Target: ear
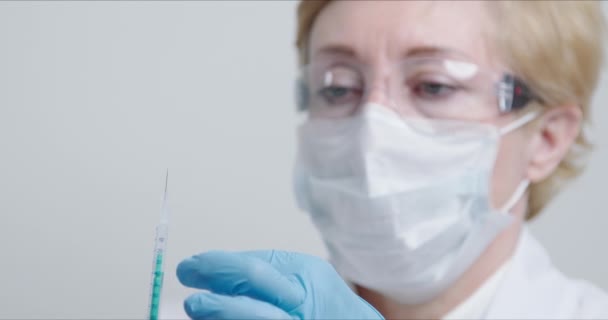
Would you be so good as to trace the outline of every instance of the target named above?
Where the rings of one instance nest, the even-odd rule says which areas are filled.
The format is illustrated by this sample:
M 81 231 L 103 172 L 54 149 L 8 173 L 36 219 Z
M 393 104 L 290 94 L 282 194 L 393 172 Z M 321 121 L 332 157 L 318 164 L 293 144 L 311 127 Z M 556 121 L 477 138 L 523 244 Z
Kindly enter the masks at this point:
M 562 160 L 567 154 L 571 146 L 577 137 L 581 126 L 582 118 L 582 112 L 578 106 L 563 106 L 559 107 L 550 108 L 545 112 L 541 116 L 537 123 L 532 139 L 528 176 L 531 182 L 538 182 L 548 177 L 557 167 Z

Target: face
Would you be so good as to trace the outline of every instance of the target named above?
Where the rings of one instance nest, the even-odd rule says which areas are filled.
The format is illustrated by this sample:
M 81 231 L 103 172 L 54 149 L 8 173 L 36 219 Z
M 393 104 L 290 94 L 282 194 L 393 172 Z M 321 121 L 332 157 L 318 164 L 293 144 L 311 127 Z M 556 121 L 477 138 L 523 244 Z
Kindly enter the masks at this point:
M 483 31 L 494 27 L 482 2 L 372 1 L 334 1 L 321 11 L 312 29 L 309 46 L 310 68 L 333 68 L 331 81 L 342 81 L 344 85 L 358 88 L 365 82 L 365 93 L 353 91 L 350 97 L 342 92 L 330 92 L 332 99 L 361 99 L 363 103 L 379 103 L 405 116 L 428 116 L 432 109 L 424 107 L 437 101 L 451 101 L 461 112 L 445 113 L 444 118 L 487 123 L 502 127 L 514 120 L 514 115 L 493 112 L 498 109 L 493 90 L 501 73 L 508 71 L 498 58 Z M 528 128 L 522 128 L 504 136 L 501 140 L 493 177 L 491 194 L 494 207 L 498 208 L 506 202 L 521 181 L 527 177 L 528 156 L 530 147 L 527 143 L 530 133 Z M 474 80 L 467 81 L 471 94 L 464 89 L 457 93 L 455 81 L 435 70 L 447 67 L 432 61 L 448 61 L 467 62 L 481 70 Z M 457 72 L 467 75 L 467 65 L 446 65 Z M 422 67 L 418 61 L 430 61 L 429 66 Z M 407 91 L 409 99 L 402 99 L 401 91 Z M 426 79 L 418 74 L 430 74 Z M 447 84 L 442 87 L 438 83 Z

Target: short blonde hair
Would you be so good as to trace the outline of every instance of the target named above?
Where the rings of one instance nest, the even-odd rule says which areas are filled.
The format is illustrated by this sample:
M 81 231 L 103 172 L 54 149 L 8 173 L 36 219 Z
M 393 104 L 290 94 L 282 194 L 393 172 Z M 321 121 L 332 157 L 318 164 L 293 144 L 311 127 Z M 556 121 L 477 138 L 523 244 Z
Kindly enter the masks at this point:
M 515 74 L 524 79 L 536 94 L 543 98 L 544 107 L 560 106 L 574 104 L 581 108 L 584 118 L 584 127 L 590 125 L 590 106 L 593 94 L 598 83 L 603 60 L 605 23 L 600 2 L 596 1 L 487 1 L 488 10 L 496 24 L 496 32 L 491 35 L 492 44 L 503 60 Z M 586 166 L 586 157 L 593 148 L 585 130 L 581 130 L 573 146 L 554 172 L 547 178 L 531 186 L 527 219 L 533 219 L 567 182 L 580 174 Z M 332 0 L 301 0 L 297 10 L 298 25 L 296 45 L 299 50 L 300 65 L 308 62 L 308 43 L 314 21 L 319 14 Z

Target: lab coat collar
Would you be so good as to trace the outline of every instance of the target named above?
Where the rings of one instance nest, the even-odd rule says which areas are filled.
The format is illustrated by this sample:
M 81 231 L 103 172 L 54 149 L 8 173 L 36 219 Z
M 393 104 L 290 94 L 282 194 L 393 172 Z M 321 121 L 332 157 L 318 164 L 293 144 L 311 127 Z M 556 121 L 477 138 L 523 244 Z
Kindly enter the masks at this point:
M 576 296 L 577 288 L 572 286 L 572 282 L 555 269 L 546 251 L 532 235 L 525 225 L 520 235 L 519 240 L 510 265 L 500 286 L 486 314 L 486 319 L 530 319 L 565 318 L 576 313 L 578 306 Z

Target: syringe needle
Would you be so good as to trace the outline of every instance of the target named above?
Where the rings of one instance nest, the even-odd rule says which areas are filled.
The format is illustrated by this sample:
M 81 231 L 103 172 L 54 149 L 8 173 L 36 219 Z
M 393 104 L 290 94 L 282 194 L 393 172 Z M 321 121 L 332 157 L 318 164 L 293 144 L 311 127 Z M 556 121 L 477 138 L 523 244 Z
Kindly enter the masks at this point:
M 164 198 L 166 201 L 167 196 L 168 184 L 168 169 L 167 167 L 166 174 L 165 188 L 164 193 Z
M 161 223 L 166 223 L 167 225 L 169 220 L 168 199 L 168 169 L 167 167 L 166 174 L 165 188 L 164 190 L 162 206 L 161 213 Z

